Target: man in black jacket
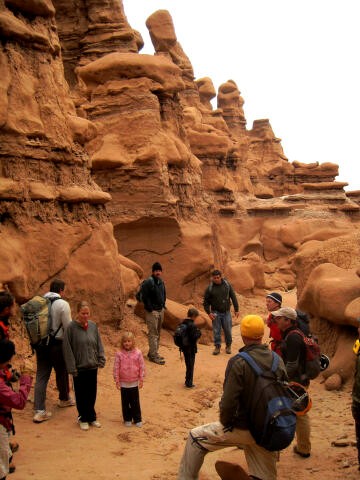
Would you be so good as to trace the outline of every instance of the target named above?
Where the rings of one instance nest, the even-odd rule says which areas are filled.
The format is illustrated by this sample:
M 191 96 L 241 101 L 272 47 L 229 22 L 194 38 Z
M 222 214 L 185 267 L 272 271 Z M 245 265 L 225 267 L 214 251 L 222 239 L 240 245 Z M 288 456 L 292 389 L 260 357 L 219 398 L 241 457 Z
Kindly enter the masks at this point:
M 290 307 L 283 307 L 278 310 L 271 313 L 275 319 L 282 334 L 281 355 L 284 361 L 289 380 L 299 383 L 305 387 L 309 386 L 309 380 L 305 374 L 306 350 L 302 335 L 296 332 L 299 330 L 297 319 L 297 314 L 296 310 Z M 293 449 L 296 454 L 303 458 L 309 458 L 311 453 L 310 428 L 310 419 L 307 412 L 306 414 L 297 416 L 296 435 L 297 444 Z
M 196 480 L 206 454 L 224 448 L 236 446 L 242 448 L 244 451 L 249 470 L 249 477 L 239 465 L 234 466 L 237 479 L 276 480 L 276 468 L 277 452 L 271 452 L 257 445 L 249 430 L 249 421 L 247 413 L 248 402 L 252 399 L 251 395 L 256 381 L 254 372 L 244 359 L 238 356 L 233 356 L 229 361 L 226 371 L 223 389 L 223 393 L 220 403 L 220 421 L 194 428 L 190 432 L 181 461 L 178 474 L 178 480 Z M 242 319 L 240 329 L 242 338 L 245 345 L 240 351 L 249 353 L 262 368 L 270 369 L 273 361 L 272 353 L 266 345 L 262 344 L 262 338 L 264 334 L 264 320 L 257 315 L 247 315 Z M 285 380 L 287 376 L 283 362 L 280 360 L 276 373 L 279 378 Z
M 231 355 L 232 333 L 232 320 L 230 310 L 230 299 L 234 307 L 236 318 L 239 314 L 239 305 L 234 291 L 230 283 L 226 280 L 222 278 L 222 273 L 218 270 L 214 270 L 212 273 L 212 281 L 205 291 L 203 304 L 204 308 L 212 322 L 215 350 L 214 348 L 213 355 L 217 355 L 220 353 L 221 343 L 221 329 L 223 329 L 225 338 L 226 348 L 226 353 Z
M 145 319 L 148 329 L 148 337 L 149 349 L 148 356 L 149 360 L 157 364 L 161 365 L 165 364 L 165 359 L 158 354 L 161 329 L 164 316 L 164 311 L 166 300 L 166 291 L 164 282 L 161 278 L 162 274 L 162 267 L 159 262 L 155 262 L 152 267 L 152 275 L 143 283 L 141 291 L 145 310 Z

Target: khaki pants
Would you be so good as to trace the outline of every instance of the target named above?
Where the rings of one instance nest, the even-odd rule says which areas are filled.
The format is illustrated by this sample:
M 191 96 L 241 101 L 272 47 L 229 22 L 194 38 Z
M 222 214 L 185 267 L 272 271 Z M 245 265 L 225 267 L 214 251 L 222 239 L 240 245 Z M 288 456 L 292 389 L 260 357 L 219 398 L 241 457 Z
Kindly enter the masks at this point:
M 154 359 L 158 356 L 158 352 L 160 337 L 161 329 L 163 321 L 164 313 L 163 309 L 159 311 L 146 312 L 145 319 L 148 330 L 148 339 L 149 347 L 148 358 Z
M 302 453 L 306 454 L 311 452 L 311 448 L 310 433 L 311 432 L 310 419 L 307 412 L 305 415 L 301 415 L 297 416 L 296 429 L 296 433 L 297 449 Z
M 199 472 L 204 460 L 205 455 L 210 452 L 229 447 L 241 447 L 244 451 L 247 464 L 248 464 L 249 474 L 254 476 L 262 480 L 276 480 L 277 475 L 276 470 L 277 452 L 270 452 L 261 447 L 256 444 L 254 439 L 248 430 L 243 430 L 235 428 L 231 431 L 225 431 L 220 422 L 215 422 L 191 429 L 181 461 L 177 479 L 180 480 L 197 480 Z

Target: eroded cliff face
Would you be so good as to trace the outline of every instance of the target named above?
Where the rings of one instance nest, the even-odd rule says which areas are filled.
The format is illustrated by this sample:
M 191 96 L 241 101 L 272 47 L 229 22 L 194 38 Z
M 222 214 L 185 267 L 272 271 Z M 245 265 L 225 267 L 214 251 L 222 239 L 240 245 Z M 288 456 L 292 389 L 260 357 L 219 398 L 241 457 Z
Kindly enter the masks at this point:
M 65 79 L 53 4 L 47 0 L 32 0 L 25 2 L 8 0 L 0 2 L 0 29 L 2 40 L 0 51 L 1 76 L 0 81 L 0 235 L 0 277 L 2 283 L 7 283 L 19 302 L 38 292 L 46 290 L 50 279 L 60 276 L 67 282 L 70 299 L 74 303 L 84 297 L 93 297 L 95 310 L 100 314 L 104 293 L 98 290 L 99 272 L 106 270 L 109 274 L 102 279 L 114 301 L 105 301 L 104 321 L 119 317 L 122 293 L 120 264 L 112 225 L 104 205 L 112 198 L 94 182 L 90 172 L 88 155 L 83 147 L 84 143 L 96 136 L 96 127 L 86 119 L 78 117 Z
M 146 20 L 156 55 L 140 54 L 143 43 L 140 34 L 129 26 L 121 1 L 49 0 L 31 0 L 24 5 L 18 0 L 0 0 L 0 30 L 4 39 L 0 55 L 3 75 L 0 80 L 0 119 L 1 151 L 0 192 L 2 217 L 1 232 L 7 257 L 1 277 L 13 285 L 19 296 L 25 297 L 58 272 L 70 282 L 74 275 L 79 291 L 109 295 L 105 307 L 107 319 L 121 315 L 121 300 L 133 292 L 143 271 L 147 273 L 155 258 L 163 264 L 169 297 L 179 302 L 199 304 L 211 269 L 215 266 L 223 270 L 241 295 L 263 293 L 264 289 L 304 289 L 315 263 L 298 268 L 299 258 L 314 241 L 324 244 L 328 239 L 346 234 L 351 240 L 359 224 L 359 193 L 345 194 L 344 183 L 335 182 L 339 167 L 333 164 L 289 162 L 268 119 L 259 119 L 247 130 L 241 93 L 235 81 L 226 78 L 216 93 L 210 77 L 195 80 L 191 61 L 178 42 L 170 12 L 163 10 L 154 13 Z M 302 307 L 317 315 L 309 300 L 302 300 Z M 37 255 L 42 259 L 33 280 L 33 263 Z M 64 234 L 53 256 L 59 230 Z M 349 250 L 352 266 L 357 260 Z M 217 108 L 213 109 L 211 102 L 216 96 Z M 39 234 L 30 238 L 34 228 Z

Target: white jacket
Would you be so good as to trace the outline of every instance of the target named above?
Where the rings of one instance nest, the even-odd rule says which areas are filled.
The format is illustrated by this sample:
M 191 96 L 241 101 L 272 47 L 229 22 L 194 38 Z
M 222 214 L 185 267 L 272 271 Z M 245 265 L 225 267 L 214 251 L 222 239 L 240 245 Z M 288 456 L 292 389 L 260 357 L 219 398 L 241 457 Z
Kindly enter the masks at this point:
M 51 320 L 50 333 L 54 333 L 57 332 L 55 336 L 56 340 L 63 340 L 64 336 L 64 329 L 69 325 L 72 320 L 70 306 L 68 302 L 61 298 L 60 294 L 52 292 L 48 292 L 43 296 L 46 298 L 52 300 L 55 298 L 59 300 L 54 301 L 51 308 Z M 60 325 L 62 327 L 59 329 Z

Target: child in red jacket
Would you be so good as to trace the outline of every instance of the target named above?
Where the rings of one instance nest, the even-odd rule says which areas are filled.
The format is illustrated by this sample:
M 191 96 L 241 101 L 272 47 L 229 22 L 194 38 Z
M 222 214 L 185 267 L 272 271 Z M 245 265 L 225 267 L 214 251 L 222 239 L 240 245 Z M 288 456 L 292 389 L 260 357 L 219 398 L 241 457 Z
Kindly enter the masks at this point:
M 14 434 L 14 426 L 11 412 L 12 408 L 21 410 L 24 409 L 30 390 L 32 379 L 29 375 L 22 374 L 19 379 L 19 391 L 15 392 L 11 387 L 9 382 L 7 366 L 11 359 L 15 353 L 15 346 L 13 342 L 7 339 L 0 340 L 0 480 L 5 480 L 6 476 L 9 472 L 9 464 L 12 454 L 9 445 L 9 436 L 12 431 Z

